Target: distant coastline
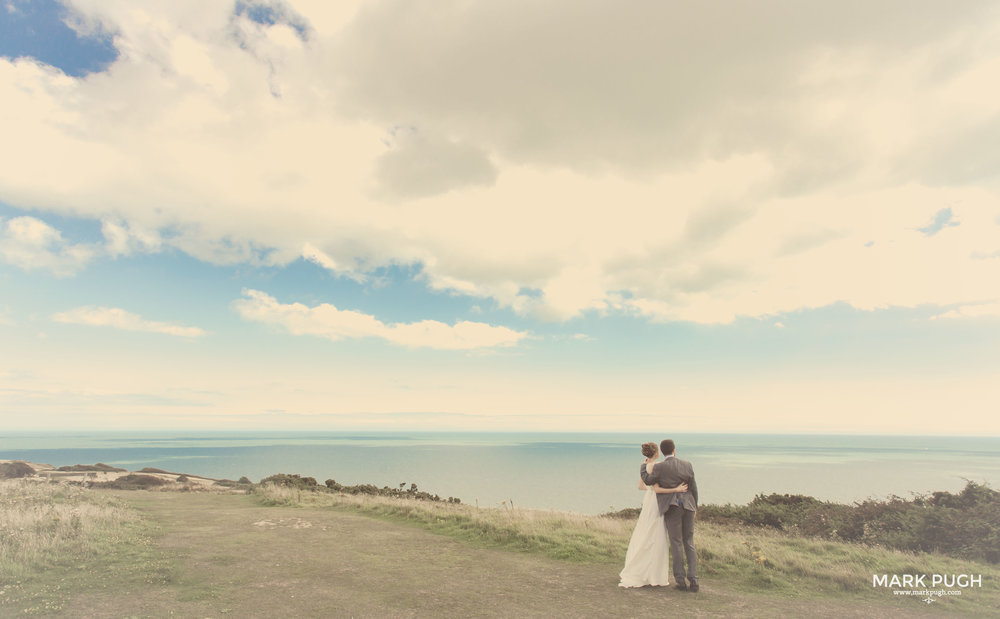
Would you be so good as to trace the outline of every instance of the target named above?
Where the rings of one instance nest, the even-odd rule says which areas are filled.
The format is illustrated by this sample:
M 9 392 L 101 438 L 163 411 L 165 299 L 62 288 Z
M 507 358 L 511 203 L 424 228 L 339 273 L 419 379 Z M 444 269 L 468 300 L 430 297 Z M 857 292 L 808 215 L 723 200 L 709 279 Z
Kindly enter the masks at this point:
M 956 558 L 1000 564 L 1000 492 L 986 485 L 968 481 L 961 492 L 936 491 L 906 500 L 896 497 L 880 500 L 873 499 L 851 505 L 822 501 L 810 496 L 781 494 L 759 495 L 745 505 L 720 505 L 708 503 L 699 506 L 698 520 L 725 526 L 739 526 L 778 531 L 797 536 L 888 548 L 901 551 L 939 553 Z M 372 484 L 344 485 L 331 478 L 324 481 L 298 474 L 280 473 L 268 476 L 256 484 L 245 476 L 237 480 L 220 480 L 147 467 L 137 471 L 124 470 L 103 463 L 70 465 L 57 468 L 50 465 L 23 461 L 0 460 L 0 480 L 27 480 L 47 484 L 55 482 L 99 489 L 189 492 L 232 492 L 272 497 L 278 488 L 279 504 L 293 499 L 281 490 L 294 492 L 295 502 L 301 501 L 301 492 L 453 504 L 462 503 L 458 497 L 440 495 L 420 489 L 416 484 L 378 487 Z M 638 515 L 638 508 L 627 508 L 600 516 L 633 521 Z M 502 503 L 501 511 L 514 510 L 515 501 Z
M 333 478 L 344 484 L 371 484 L 394 487 L 403 482 L 451 493 L 470 504 L 495 505 L 512 499 L 522 506 L 596 514 L 636 506 L 640 498 L 634 482 L 641 457 L 637 445 L 657 434 L 614 433 L 330 432 L 245 432 L 210 432 L 174 433 L 4 433 L 0 438 L 0 459 L 20 459 L 60 466 L 98 462 L 131 470 L 150 468 L 181 471 L 216 479 L 260 478 L 280 472 L 292 472 L 322 480 Z M 1000 437 L 920 437 L 700 434 L 674 434 L 683 457 L 693 461 L 706 502 L 744 504 L 759 494 L 800 494 L 842 503 L 897 495 L 908 499 L 913 493 L 962 490 L 967 480 L 1000 486 Z

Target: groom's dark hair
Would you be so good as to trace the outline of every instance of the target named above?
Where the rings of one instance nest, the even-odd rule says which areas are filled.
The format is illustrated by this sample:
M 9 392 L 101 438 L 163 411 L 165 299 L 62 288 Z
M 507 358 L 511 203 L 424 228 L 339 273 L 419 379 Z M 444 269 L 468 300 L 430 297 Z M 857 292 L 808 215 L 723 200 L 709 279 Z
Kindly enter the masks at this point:
M 660 450 L 663 455 L 666 456 L 673 454 L 675 450 L 675 444 L 673 440 L 669 439 L 666 439 L 660 442 Z

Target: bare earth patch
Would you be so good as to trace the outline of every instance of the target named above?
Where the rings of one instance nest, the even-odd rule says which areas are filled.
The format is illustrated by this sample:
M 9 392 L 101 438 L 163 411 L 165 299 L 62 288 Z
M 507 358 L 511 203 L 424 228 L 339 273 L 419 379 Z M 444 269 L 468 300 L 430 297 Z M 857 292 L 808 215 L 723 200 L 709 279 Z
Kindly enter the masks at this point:
M 311 522 L 298 518 L 280 518 L 275 520 L 263 520 L 253 523 L 253 526 L 265 528 L 288 527 L 295 529 L 309 528 L 313 526 Z M 327 530 L 324 526 L 322 530 Z

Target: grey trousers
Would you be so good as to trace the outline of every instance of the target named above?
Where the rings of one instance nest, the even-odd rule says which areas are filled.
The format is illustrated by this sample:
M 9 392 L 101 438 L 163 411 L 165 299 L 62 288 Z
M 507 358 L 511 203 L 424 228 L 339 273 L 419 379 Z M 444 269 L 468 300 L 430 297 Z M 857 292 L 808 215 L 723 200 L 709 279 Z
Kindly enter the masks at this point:
M 664 515 L 664 521 L 666 532 L 670 542 L 670 552 L 672 563 L 672 570 L 676 584 L 682 586 L 686 585 L 684 565 L 685 555 L 687 560 L 687 571 L 686 578 L 693 583 L 697 583 L 697 556 L 693 538 L 695 513 L 676 505 L 671 505 Z

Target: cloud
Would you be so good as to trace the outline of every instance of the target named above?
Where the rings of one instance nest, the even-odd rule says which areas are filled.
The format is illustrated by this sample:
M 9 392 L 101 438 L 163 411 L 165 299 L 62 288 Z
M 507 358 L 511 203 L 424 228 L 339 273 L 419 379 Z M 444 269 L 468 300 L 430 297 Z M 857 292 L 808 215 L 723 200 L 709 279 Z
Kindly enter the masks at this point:
M 969 122 L 956 126 L 952 125 L 938 135 L 931 136 L 903 161 L 911 163 L 913 172 L 932 184 L 949 185 L 962 185 L 995 184 L 1000 178 L 1000 157 L 993 145 L 1000 141 L 1000 115 L 994 110 L 993 117 L 974 115 Z
M 375 193 L 391 199 L 407 199 L 428 197 L 458 188 L 472 186 L 492 186 L 496 181 L 497 171 L 483 150 L 465 143 L 433 138 L 403 129 L 395 131 L 393 148 L 376 159 L 374 172 L 378 187 Z
M 203 329 L 163 322 L 148 320 L 137 315 L 118 308 L 88 306 L 76 308 L 65 312 L 55 314 L 52 319 L 61 323 L 112 327 L 124 330 L 166 334 L 179 337 L 192 339 L 201 337 L 207 334 Z
M 952 209 L 950 207 L 939 210 L 934 216 L 933 220 L 925 226 L 917 229 L 926 236 L 933 236 L 945 228 L 959 226 L 960 222 L 954 221 Z
M 993 252 L 977 251 L 972 254 L 972 258 L 979 260 L 985 260 L 1000 259 L 1000 250 L 998 250 Z
M 35 217 L 22 216 L 5 220 L 0 217 L 0 257 L 3 261 L 26 270 L 43 269 L 61 277 L 71 276 L 83 269 L 96 258 L 104 256 L 117 257 L 127 256 L 137 253 L 154 253 L 162 249 L 163 242 L 158 231 L 145 229 L 123 221 L 105 220 L 101 225 L 104 243 L 74 243 L 65 238 L 60 230 Z
M 102 233 L 105 239 L 104 251 L 112 257 L 126 256 L 136 253 L 155 253 L 162 248 L 163 242 L 158 231 L 154 230 L 146 230 L 129 223 L 120 221 L 107 220 L 102 222 Z
M 309 307 L 300 303 L 282 304 L 268 294 L 255 290 L 244 290 L 244 297 L 233 302 L 234 310 L 247 320 L 280 326 L 294 335 L 312 335 L 336 341 L 347 339 L 370 337 L 380 338 L 397 345 L 413 348 L 429 348 L 447 350 L 467 350 L 511 346 L 528 336 L 524 333 L 483 323 L 464 321 L 451 325 L 431 320 L 408 323 L 385 324 L 372 316 L 352 310 L 341 310 L 330 304 Z
M 340 104 L 357 116 L 384 124 L 408 123 L 423 129 L 444 128 L 470 142 L 490 145 L 505 159 L 586 169 L 606 167 L 684 166 L 692 157 L 720 159 L 767 150 L 787 167 L 786 181 L 812 176 L 811 182 L 824 182 L 823 176 L 855 167 L 859 153 L 842 132 L 861 130 L 847 114 L 810 114 L 845 81 L 870 90 L 886 65 L 901 63 L 901 56 L 949 40 L 949 33 L 967 31 L 974 17 L 957 15 L 931 2 L 885 2 L 862 12 L 784 2 L 720 7 L 639 2 L 625 8 L 598 3 L 456 2 L 376 2 L 367 4 L 334 44 Z M 967 62 L 970 49 L 949 50 L 953 64 Z M 970 4 L 970 14 L 989 14 L 989 4 Z M 927 36 L 927 22 L 939 28 L 934 38 Z
M 8 263 L 26 270 L 42 269 L 50 271 L 58 276 L 69 276 L 82 268 L 99 252 L 95 246 L 87 244 L 74 244 L 65 240 L 59 231 L 40 220 L 33 217 L 23 216 L 0 221 L 0 259 Z
M 5 261 L 71 275 L 99 253 L 118 257 L 175 249 L 212 264 L 285 265 L 304 257 L 339 275 L 364 279 L 382 267 L 406 265 L 430 288 L 480 298 L 532 318 L 567 321 L 588 312 L 636 312 L 654 319 L 722 322 L 844 302 L 864 309 L 929 304 L 956 306 L 1000 295 L 1000 261 L 970 258 L 994 253 L 998 190 L 993 143 L 1000 111 L 1000 16 L 992 2 L 969 2 L 958 12 L 938 2 L 887 1 L 859 10 L 785 2 L 718 7 L 707 3 L 636 2 L 626 8 L 589 2 L 344 2 L 136 3 L 78 0 L 66 5 L 74 23 L 114 35 L 118 56 L 105 71 L 77 78 L 32 59 L 0 60 L 0 136 L 0 201 L 29 212 L 69 215 L 105 222 L 102 249 L 56 240 L 0 248 Z M 942 203 L 951 207 L 948 234 L 931 234 Z
M 1000 301 L 992 301 L 980 303 L 964 305 L 935 316 L 931 319 L 957 319 L 968 318 L 991 317 L 1000 317 Z
M 344 276 L 362 283 L 369 279 L 354 269 L 342 265 L 327 254 L 314 246 L 310 243 L 306 243 L 302 249 L 302 258 L 319 266 L 339 276 Z
M 22 407 L 37 407 L 51 410 L 65 407 L 78 413 L 82 409 L 106 415 L 108 410 L 120 407 L 132 408 L 141 407 L 172 407 L 185 408 L 211 406 L 210 402 L 206 400 L 172 394 L 169 389 L 164 393 L 143 393 L 96 389 L 92 387 L 84 387 L 76 389 L 56 388 L 10 388 L 0 387 L 0 393 L 8 402 L 15 403 Z

